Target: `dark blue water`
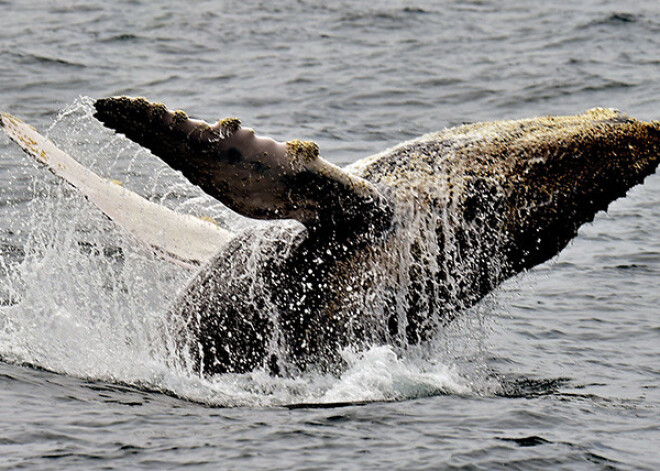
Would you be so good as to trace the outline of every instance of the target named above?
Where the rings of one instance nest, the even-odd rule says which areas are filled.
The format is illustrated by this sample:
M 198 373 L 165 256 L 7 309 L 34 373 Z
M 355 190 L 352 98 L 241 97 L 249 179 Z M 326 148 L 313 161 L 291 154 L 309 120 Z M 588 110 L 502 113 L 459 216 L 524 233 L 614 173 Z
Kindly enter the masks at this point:
M 597 217 L 559 257 L 498 289 L 491 298 L 440 333 L 433 359 L 399 358 L 387 347 L 347 353 L 348 369 L 341 378 L 310 374 L 300 378 L 273 378 L 260 372 L 205 381 L 168 369 L 154 339 L 163 313 L 189 275 L 143 252 L 85 202 L 2 138 L 0 149 L 0 358 L 0 466 L 9 469 L 171 468 L 179 466 L 206 469 L 654 469 L 660 465 L 660 182 L 656 174 Z M 172 207 L 217 216 L 231 224 L 244 224 L 186 185 L 155 159 L 111 135 L 92 120 L 83 96 L 142 95 L 207 120 L 236 115 L 259 132 L 283 140 L 298 138 L 318 141 L 323 156 L 336 164 L 350 163 L 406 139 L 463 122 L 575 113 L 597 106 L 618 108 L 637 118 L 660 119 L 660 5 L 655 0 L 562 2 L 558 1 L 338 2 L 323 7 L 312 2 L 40 1 L 0 1 L 0 108 L 38 127 L 88 166 Z M 300 403 L 347 404 L 342 407 L 297 407 Z

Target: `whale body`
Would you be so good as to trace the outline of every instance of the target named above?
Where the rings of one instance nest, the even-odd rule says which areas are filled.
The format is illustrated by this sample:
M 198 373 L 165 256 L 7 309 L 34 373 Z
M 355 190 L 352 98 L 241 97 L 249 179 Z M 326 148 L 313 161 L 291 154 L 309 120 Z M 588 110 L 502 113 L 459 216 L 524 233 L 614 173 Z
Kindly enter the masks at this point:
M 303 224 L 270 224 L 238 234 L 193 278 L 170 313 L 181 357 L 200 374 L 244 372 L 263 367 L 276 372 L 316 367 L 327 370 L 338 366 L 341 347 L 380 344 L 406 345 L 426 341 L 441 326 L 478 301 L 507 278 L 554 257 L 577 233 L 578 228 L 656 169 L 660 155 L 660 124 L 637 121 L 615 110 L 594 109 L 580 115 L 472 124 L 429 134 L 339 169 L 321 159 L 314 144 L 295 141 L 283 144 L 257 136 L 231 118 L 211 126 L 144 100 L 121 97 L 96 101 L 96 118 L 146 147 L 201 188 L 241 214 L 262 219 L 294 219 Z
M 204 262 L 170 310 L 168 325 L 175 340 L 175 361 L 203 375 L 246 372 L 259 368 L 287 374 L 310 368 L 332 371 L 341 367 L 341 348 L 386 344 L 404 346 L 429 341 L 437 330 L 509 278 L 555 256 L 576 236 L 578 228 L 657 169 L 660 158 L 660 122 L 640 122 L 615 110 L 595 108 L 580 115 L 470 124 L 422 136 L 340 169 L 321 158 L 317 144 L 295 140 L 283 143 L 258 136 L 233 117 L 209 125 L 140 98 L 117 97 L 95 101 L 97 119 L 148 149 L 203 190 L 243 216 L 272 221 L 229 236 L 224 232 L 215 256 Z

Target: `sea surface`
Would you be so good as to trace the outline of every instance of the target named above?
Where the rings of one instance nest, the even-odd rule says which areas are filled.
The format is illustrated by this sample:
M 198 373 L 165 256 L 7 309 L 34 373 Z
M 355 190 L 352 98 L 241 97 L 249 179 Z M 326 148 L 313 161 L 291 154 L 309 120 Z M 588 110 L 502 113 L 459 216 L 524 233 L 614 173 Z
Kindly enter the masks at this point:
M 652 176 L 596 217 L 558 257 L 512 280 L 438 334 L 433 355 L 402 355 L 387 346 L 344 352 L 347 368 L 340 377 L 311 372 L 295 378 L 273 377 L 264 372 L 204 379 L 168 367 L 158 337 L 164 314 L 192 274 L 145 251 L 72 190 L 25 155 L 5 137 L 0 141 L 0 469 L 367 469 L 660 469 L 660 174 Z M 0 108 L 35 126 L 86 165 L 149 198 L 182 211 L 212 216 L 230 228 L 250 225 L 198 191 L 146 151 L 107 131 L 91 117 L 90 99 L 121 94 L 148 97 L 208 121 L 236 115 L 248 126 L 282 141 L 295 138 L 318 141 L 323 157 L 342 166 L 424 133 L 467 122 L 577 113 L 596 106 L 617 108 L 639 119 L 660 119 L 660 3 L 656 0 L 502 1 L 293 1 L 74 1 L 0 0 Z

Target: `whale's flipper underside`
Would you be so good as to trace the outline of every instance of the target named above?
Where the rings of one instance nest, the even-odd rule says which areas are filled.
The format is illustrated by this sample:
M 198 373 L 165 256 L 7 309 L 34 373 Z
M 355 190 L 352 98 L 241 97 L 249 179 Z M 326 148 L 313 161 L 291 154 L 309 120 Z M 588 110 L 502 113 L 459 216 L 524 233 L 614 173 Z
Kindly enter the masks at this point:
M 79 163 L 69 155 L 56 147 L 54 143 L 38 133 L 35 129 L 9 114 L 0 113 L 0 126 L 6 134 L 28 154 L 44 165 L 57 176 L 71 184 L 112 220 L 164 258 L 189 268 L 195 267 L 211 259 L 233 236 L 230 232 L 222 229 L 212 222 L 190 215 L 180 214 L 165 207 L 147 200 L 110 179 L 102 178 Z
M 322 237 L 345 238 L 381 231 L 389 225 L 391 209 L 374 185 L 359 177 L 348 173 L 319 157 L 319 149 L 315 143 L 296 140 L 281 143 L 269 138 L 257 137 L 251 129 L 241 127 L 240 121 L 235 118 L 226 118 L 212 125 L 202 121 L 190 119 L 183 111 L 170 111 L 164 105 L 150 102 L 141 98 L 118 97 L 97 100 L 95 117 L 106 125 L 148 149 L 207 193 L 242 215 L 258 219 L 294 219 L 303 223 L 309 231 Z

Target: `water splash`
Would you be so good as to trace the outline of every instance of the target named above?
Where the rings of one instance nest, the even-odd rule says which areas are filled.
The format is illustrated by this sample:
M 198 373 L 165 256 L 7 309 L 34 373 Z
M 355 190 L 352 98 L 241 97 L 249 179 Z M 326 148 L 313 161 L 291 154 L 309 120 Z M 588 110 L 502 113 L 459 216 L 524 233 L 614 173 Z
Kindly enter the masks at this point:
M 296 378 L 274 377 L 263 371 L 203 379 L 171 359 L 166 312 L 192 274 L 159 259 L 111 223 L 107 218 L 78 194 L 42 169 L 25 164 L 31 177 L 29 202 L 3 206 L 0 218 L 7 227 L 3 242 L 17 250 L 3 252 L 0 262 L 2 306 L 0 310 L 0 358 L 7 361 L 30 364 L 53 371 L 91 379 L 121 382 L 164 391 L 191 400 L 216 405 L 267 405 L 379 401 L 389 401 L 440 394 L 481 394 L 493 388 L 482 376 L 483 363 L 477 362 L 485 334 L 479 309 L 443 331 L 428 349 L 402 351 L 389 346 L 369 347 L 362 351 L 346 350 L 341 353 L 346 366 L 340 376 L 309 371 Z M 137 146 L 103 128 L 92 116 L 91 99 L 82 97 L 60 113 L 48 131 L 49 137 L 83 164 L 106 177 L 121 179 L 124 185 L 167 206 L 190 213 L 210 216 L 235 231 L 254 223 L 237 216 L 183 180 L 181 176 Z M 395 277 L 402 286 L 410 275 L 406 260 L 389 260 L 376 271 L 375 278 Z M 408 256 L 416 251 L 411 241 L 397 240 L 407 251 L 392 252 L 392 257 Z M 425 269 L 440 270 L 428 260 L 436 260 L 433 251 L 423 252 Z M 378 317 L 378 299 L 363 304 Z M 404 271 L 393 274 L 388 269 L 396 265 Z M 428 247 L 438 247 L 438 241 L 424 241 Z M 436 238 L 435 230 L 423 232 Z M 16 176 L 13 184 L 21 184 Z

